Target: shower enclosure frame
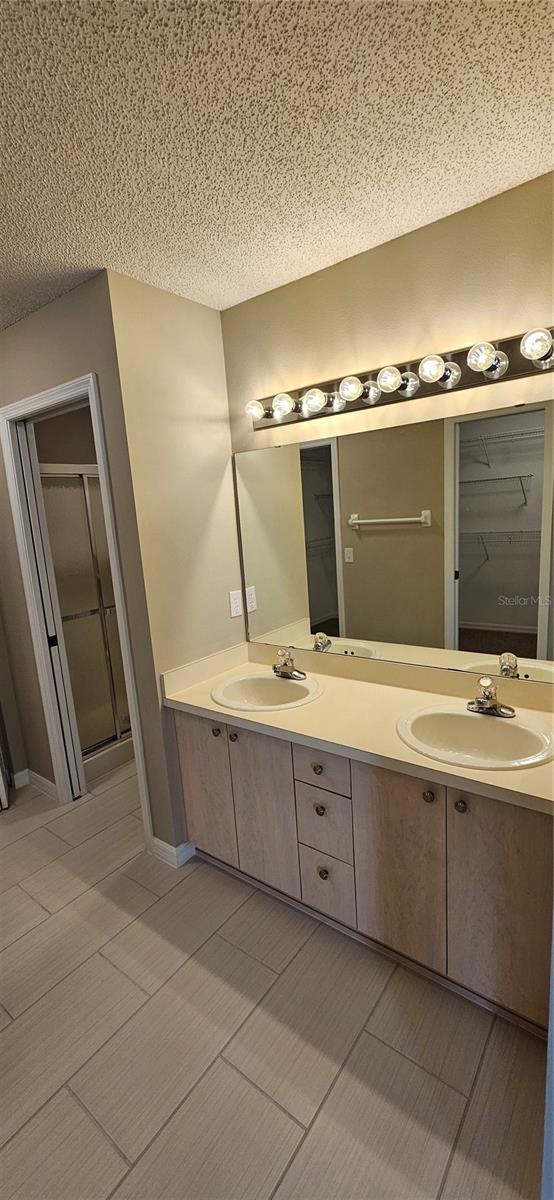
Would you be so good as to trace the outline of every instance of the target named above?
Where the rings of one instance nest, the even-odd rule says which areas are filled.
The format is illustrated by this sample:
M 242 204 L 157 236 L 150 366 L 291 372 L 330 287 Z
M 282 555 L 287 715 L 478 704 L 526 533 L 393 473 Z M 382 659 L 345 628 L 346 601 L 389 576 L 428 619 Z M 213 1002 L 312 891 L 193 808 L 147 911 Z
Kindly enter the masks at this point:
M 2 445 L 8 490 L 14 525 L 40 689 L 52 761 L 56 791 L 59 803 L 70 803 L 75 797 L 65 744 L 70 742 L 71 752 L 80 766 L 82 792 L 86 791 L 82 754 L 75 722 L 59 705 L 60 671 L 66 691 L 72 696 L 62 637 L 58 666 L 53 665 L 52 642 L 49 638 L 37 568 L 35 541 L 40 532 L 37 514 L 29 500 L 20 448 L 19 431 L 23 423 L 53 411 L 88 403 L 91 417 L 112 579 L 124 674 L 136 762 L 139 793 L 147 849 L 152 849 L 153 839 L 143 741 L 132 656 L 108 467 L 99 389 L 96 374 L 90 373 L 79 378 L 0 408 L 0 441 Z

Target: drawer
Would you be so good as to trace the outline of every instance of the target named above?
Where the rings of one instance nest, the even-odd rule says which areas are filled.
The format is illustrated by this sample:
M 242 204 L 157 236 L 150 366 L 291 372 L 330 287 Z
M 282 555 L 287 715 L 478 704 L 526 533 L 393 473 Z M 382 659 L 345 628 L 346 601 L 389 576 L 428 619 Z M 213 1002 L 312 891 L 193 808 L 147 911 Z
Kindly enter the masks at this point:
M 347 796 L 351 796 L 350 760 L 334 754 L 304 746 L 293 744 L 293 752 L 294 774 L 296 779 L 306 783 L 312 783 L 321 788 Z
M 353 863 L 352 813 L 351 801 L 349 797 L 327 792 L 321 788 L 296 781 L 296 797 L 298 840 L 308 846 L 351 864 Z
M 356 909 L 354 875 L 353 866 L 299 843 L 299 850 L 302 898 L 306 904 L 335 919 L 353 928 L 356 928 Z

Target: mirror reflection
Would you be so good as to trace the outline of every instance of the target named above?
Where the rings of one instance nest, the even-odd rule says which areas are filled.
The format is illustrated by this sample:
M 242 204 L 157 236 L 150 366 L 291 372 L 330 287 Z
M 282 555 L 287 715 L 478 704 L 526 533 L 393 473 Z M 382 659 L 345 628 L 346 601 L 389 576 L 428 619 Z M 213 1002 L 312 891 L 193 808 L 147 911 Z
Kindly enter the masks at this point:
M 321 441 L 245 452 L 235 456 L 237 489 L 250 638 L 324 653 L 371 657 L 553 682 L 552 615 L 552 403 L 541 408 L 409 424 Z

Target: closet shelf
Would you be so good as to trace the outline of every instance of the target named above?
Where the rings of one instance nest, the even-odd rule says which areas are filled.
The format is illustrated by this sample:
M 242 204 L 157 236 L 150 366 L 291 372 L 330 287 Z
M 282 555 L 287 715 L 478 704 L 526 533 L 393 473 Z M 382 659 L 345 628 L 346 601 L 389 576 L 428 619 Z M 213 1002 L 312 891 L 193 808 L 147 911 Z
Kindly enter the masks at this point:
M 535 477 L 532 472 L 527 474 L 522 474 L 506 475 L 494 477 L 490 476 L 486 477 L 466 479 L 460 479 L 460 486 L 488 484 L 503 482 L 513 482 L 518 481 L 523 495 L 523 502 L 526 506 L 528 501 L 526 489 L 524 481 L 530 480 Z

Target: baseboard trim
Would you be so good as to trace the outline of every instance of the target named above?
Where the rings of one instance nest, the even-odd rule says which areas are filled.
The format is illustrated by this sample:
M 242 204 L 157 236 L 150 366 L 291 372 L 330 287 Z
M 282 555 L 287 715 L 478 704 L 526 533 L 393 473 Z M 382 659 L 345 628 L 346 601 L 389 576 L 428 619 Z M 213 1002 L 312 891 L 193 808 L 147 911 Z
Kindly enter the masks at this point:
M 56 785 L 51 781 L 31 770 L 27 771 L 28 777 L 28 783 L 47 795 L 58 801 L 58 795 Z
M 176 847 L 153 836 L 152 843 L 152 853 L 161 861 L 174 868 L 179 868 L 195 855 L 196 850 L 193 844 L 189 842 L 183 842 Z
M 21 788 L 29 784 L 29 772 L 27 768 L 23 770 L 15 773 L 13 779 L 13 787 L 17 789 Z

